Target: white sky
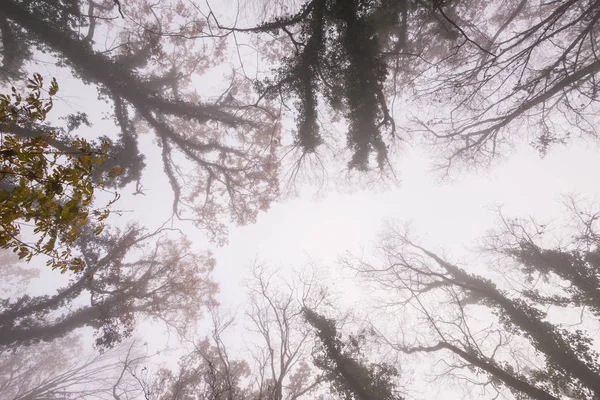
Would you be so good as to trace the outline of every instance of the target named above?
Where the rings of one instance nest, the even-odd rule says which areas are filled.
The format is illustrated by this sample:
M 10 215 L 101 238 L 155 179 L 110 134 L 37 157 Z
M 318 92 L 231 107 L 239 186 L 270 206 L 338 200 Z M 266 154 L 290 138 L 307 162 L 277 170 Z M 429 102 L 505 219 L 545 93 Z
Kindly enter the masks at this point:
M 543 220 L 559 218 L 564 209 L 562 203 L 565 195 L 578 194 L 588 198 L 597 197 L 599 188 L 596 171 L 600 170 L 600 160 L 594 147 L 589 148 L 579 143 L 563 148 L 558 147 L 542 160 L 534 149 L 522 147 L 501 165 L 479 174 L 470 173 L 453 183 L 440 183 L 436 174 L 428 173 L 429 164 L 425 157 L 417 151 L 409 151 L 400 167 L 401 181 L 397 188 L 384 192 L 355 191 L 349 194 L 330 193 L 321 201 L 307 195 L 273 206 L 267 213 L 260 215 L 256 224 L 231 231 L 230 244 L 216 252 L 219 267 L 215 272 L 221 283 L 223 295 L 239 293 L 234 276 L 244 275 L 246 265 L 256 257 L 275 265 L 300 265 L 310 258 L 332 266 L 340 254 L 346 251 L 360 252 L 361 248 L 375 245 L 377 233 L 384 221 L 390 218 L 410 223 L 415 233 L 425 238 L 428 244 L 450 250 L 460 251 L 493 227 L 497 217 L 496 210 L 499 205 L 508 216 L 536 217 Z

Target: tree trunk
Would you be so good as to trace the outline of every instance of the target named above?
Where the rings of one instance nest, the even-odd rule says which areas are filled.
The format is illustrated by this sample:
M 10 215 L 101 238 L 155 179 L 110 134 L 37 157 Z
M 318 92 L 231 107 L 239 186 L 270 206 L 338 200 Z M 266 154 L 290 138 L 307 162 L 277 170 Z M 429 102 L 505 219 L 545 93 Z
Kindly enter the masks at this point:
M 40 341 L 49 342 L 66 335 L 76 329 L 88 326 L 99 328 L 102 324 L 102 318 L 106 315 L 99 306 L 89 306 L 78 310 L 57 322 L 46 325 L 28 327 L 0 328 L 0 348 L 15 347 L 40 342 Z
M 592 369 L 578 357 L 564 340 L 559 332 L 554 329 L 551 324 L 540 319 L 532 308 L 524 302 L 517 302 L 506 297 L 491 283 L 481 278 L 468 274 L 464 271 L 440 258 L 434 253 L 421 249 L 433 259 L 456 280 L 451 283 L 467 290 L 481 295 L 486 299 L 496 304 L 508 316 L 507 320 L 524 331 L 525 335 L 529 337 L 534 347 L 565 372 L 575 377 L 600 396 L 600 374 Z

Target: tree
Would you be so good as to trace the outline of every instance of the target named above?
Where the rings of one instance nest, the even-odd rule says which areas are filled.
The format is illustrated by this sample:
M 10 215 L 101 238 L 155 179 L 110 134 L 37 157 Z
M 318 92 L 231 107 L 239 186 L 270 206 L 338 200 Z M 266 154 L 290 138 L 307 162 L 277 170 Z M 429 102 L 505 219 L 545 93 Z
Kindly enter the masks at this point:
M 461 10 L 467 21 L 459 23 L 480 46 L 462 46 L 455 54 L 463 61 L 458 68 L 455 61 L 436 65 L 436 73 L 428 76 L 419 92 L 423 100 L 432 105 L 430 113 L 416 119 L 419 127 L 415 132 L 430 135 L 445 157 L 439 164 L 446 169 L 456 162 L 485 164 L 502 153 L 505 148 L 519 139 L 529 139 L 543 156 L 554 143 L 566 143 L 574 136 L 597 136 L 595 129 L 596 86 L 595 78 L 598 68 L 593 31 L 597 28 L 599 3 L 595 1 L 572 1 L 541 3 L 520 0 L 505 2 L 505 6 L 491 14 L 483 13 L 477 18 L 468 7 Z M 523 124 L 527 124 L 527 130 L 522 129 Z M 437 96 L 433 102 L 430 96 Z
M 15 69 L 28 54 L 20 53 L 18 61 L 10 56 L 17 40 L 30 51 L 50 52 L 60 64 L 71 69 L 74 76 L 86 83 L 96 85 L 101 98 L 111 103 L 115 122 L 120 129 L 112 166 L 120 166 L 124 175 L 114 183 L 119 186 L 138 179 L 143 159 L 137 147 L 138 132 L 146 130 L 154 132 L 161 150 L 163 168 L 173 191 L 173 214 L 179 218 L 193 220 L 197 225 L 208 229 L 214 239 L 223 241 L 229 219 L 241 224 L 251 222 L 260 210 L 265 210 L 277 194 L 277 163 L 275 152 L 277 148 L 278 126 L 266 108 L 246 107 L 244 83 L 234 74 L 229 88 L 215 101 L 204 100 L 192 83 L 199 75 L 222 59 L 224 42 L 204 31 L 204 23 L 194 18 L 196 14 L 194 5 L 174 1 L 171 8 L 145 1 L 139 2 L 89 1 L 62 0 L 57 2 L 9 0 L 2 7 L 3 68 Z M 13 133 L 20 136 L 37 135 L 27 128 Z M 124 27 L 116 22 L 123 16 L 128 22 Z M 98 39 L 99 32 L 110 39 L 106 42 Z
M 388 164 L 388 143 L 396 137 L 396 127 L 389 99 L 387 80 L 392 76 L 392 80 L 396 80 L 397 74 L 394 66 L 402 56 L 419 56 L 424 52 L 430 54 L 431 41 L 419 43 L 414 51 L 412 40 L 420 35 L 431 34 L 430 38 L 444 42 L 456 35 L 437 35 L 438 31 L 450 31 L 454 29 L 443 17 L 440 6 L 418 1 L 347 1 L 311 0 L 303 3 L 297 12 L 278 15 L 254 28 L 228 28 L 235 32 L 249 32 L 275 35 L 288 40 L 290 46 L 281 52 L 292 56 L 282 56 L 280 65 L 274 72 L 274 76 L 256 83 L 262 98 L 292 97 L 295 102 L 297 128 L 295 134 L 296 145 L 305 152 L 312 153 L 324 142 L 319 125 L 319 102 L 323 99 L 333 111 L 343 116 L 348 123 L 347 146 L 353 153 L 347 166 L 361 170 L 368 170 L 373 154 L 379 168 L 383 169 Z
M 368 169 L 374 158 L 380 168 L 387 163 L 388 150 L 397 136 L 423 137 L 432 144 L 440 157 L 435 163 L 446 170 L 460 161 L 469 165 L 487 164 L 515 142 L 526 139 L 544 155 L 553 144 L 566 142 L 574 135 L 597 136 L 595 119 L 597 102 L 595 77 L 598 71 L 594 33 L 597 28 L 600 4 L 597 0 L 548 2 L 542 3 L 525 0 L 505 0 L 499 8 L 496 3 L 474 0 L 441 1 L 405 0 L 397 1 L 375 0 L 363 1 L 308 0 L 301 3 L 291 12 L 281 12 L 255 27 L 222 27 L 233 32 L 248 32 L 272 35 L 284 44 L 272 75 L 258 84 L 260 96 L 294 100 L 296 115 L 296 145 L 309 153 L 324 143 L 331 145 L 332 140 L 322 135 L 323 127 L 319 126 L 327 108 L 317 106 L 325 102 L 334 115 L 340 115 L 348 122 L 347 146 L 352 153 L 349 168 Z M 520 128 L 527 123 L 527 132 Z
M 334 390 L 342 399 L 349 400 L 355 399 L 360 400 L 398 400 L 403 399 L 396 392 L 394 380 L 398 377 L 399 372 L 394 366 L 384 363 L 374 363 L 368 364 L 361 353 L 360 345 L 365 339 L 365 335 L 350 336 L 346 344 L 342 339 L 335 325 L 335 320 L 326 318 L 305 307 L 304 315 L 308 323 L 315 328 L 320 344 L 320 348 L 315 356 L 315 365 L 324 372 L 326 380 L 330 382 Z
M 576 232 L 568 241 L 553 248 L 548 246 L 545 238 L 551 231 L 546 225 L 531 221 L 527 222 L 516 218 L 510 219 L 501 215 L 501 225 L 486 239 L 486 249 L 491 252 L 508 256 L 516 262 L 510 265 L 518 269 L 528 283 L 525 289 L 520 290 L 521 294 L 535 303 L 563 308 L 580 308 L 582 312 L 588 310 L 596 316 L 600 315 L 600 237 L 598 233 L 597 221 L 600 215 L 598 212 L 583 209 L 571 198 L 568 212 L 576 222 Z M 549 295 L 545 293 L 550 286 L 560 288 L 560 292 Z
M 8 76 L 21 68 L 35 49 L 50 50 L 79 77 L 98 86 L 102 97 L 114 104 L 114 117 L 122 132 L 114 147 L 117 161 L 124 171 L 120 184 L 139 179 L 143 160 L 137 148 L 137 131 L 153 130 L 163 151 L 163 165 L 174 192 L 174 213 L 183 218 L 191 218 L 222 237 L 221 217 L 230 213 L 240 224 L 250 221 L 276 197 L 278 130 L 273 122 L 278 116 L 264 100 L 277 98 L 295 103 L 296 119 L 295 145 L 309 155 L 323 144 L 334 145 L 335 140 L 325 136 L 320 121 L 323 115 L 341 116 L 347 121 L 347 146 L 351 152 L 348 167 L 365 170 L 374 162 L 381 168 L 388 165 L 388 150 L 402 131 L 425 136 L 441 154 L 438 166 L 448 168 L 454 163 L 485 164 L 503 152 L 505 146 L 527 137 L 544 155 L 552 144 L 568 142 L 573 126 L 578 134 L 595 136 L 596 68 L 594 33 L 600 2 L 596 0 L 537 3 L 527 0 L 505 0 L 502 7 L 478 0 L 433 1 L 425 0 L 377 0 L 361 1 L 307 0 L 290 12 L 282 11 L 254 27 L 222 26 L 210 8 L 173 1 L 168 8 L 145 2 L 119 5 L 111 1 L 81 3 L 67 0 L 49 6 L 47 2 L 11 0 L 2 13 L 3 69 Z M 230 87 L 213 103 L 203 101 L 190 85 L 191 80 L 220 60 L 229 36 L 242 32 L 260 35 L 259 46 L 264 54 L 275 55 L 274 73 L 262 80 L 235 74 Z M 200 166 L 192 179 L 177 171 L 187 164 Z M 115 41 L 115 45 L 102 47 L 98 39 L 99 31 Z M 258 100 L 249 98 L 251 80 L 258 88 Z M 278 1 L 268 0 L 265 7 L 275 2 L 274 10 L 285 10 Z M 115 23 L 122 17 L 131 23 L 123 27 Z M 519 130 L 525 122 L 532 128 L 525 133 Z M 266 34 L 276 38 L 267 44 Z
M 318 284 L 316 272 L 307 271 L 303 274 L 298 274 L 291 283 L 277 273 L 269 271 L 265 266 L 255 265 L 252 270 L 253 274 L 247 285 L 250 291 L 249 308 L 246 313 L 250 321 L 249 331 L 257 334 L 255 345 L 252 355 L 256 362 L 255 371 L 255 397 L 273 400 L 294 400 L 312 395 L 323 381 L 310 366 L 309 356 L 312 334 L 303 317 L 303 306 L 319 307 L 327 300 L 328 292 Z
M 156 400 L 200 399 L 215 400 L 241 400 L 254 398 L 250 395 L 250 387 L 245 387 L 244 382 L 250 375 L 250 367 L 247 361 L 232 359 L 222 337 L 224 333 L 233 323 L 233 319 L 223 321 L 218 315 L 217 309 L 212 308 L 213 327 L 211 336 L 193 343 L 193 350 L 181 358 L 176 371 L 168 368 L 161 368 L 148 382 L 142 382 L 146 398 Z
M 104 226 L 102 222 L 110 214 L 110 207 L 118 198 L 118 193 L 104 208 L 93 208 L 94 191 L 104 189 L 105 182 L 92 180 L 93 174 L 98 174 L 97 169 L 106 159 L 109 144 L 105 142 L 97 145 L 79 137 L 68 143 L 70 151 L 54 151 L 48 149 L 55 136 L 48 132 L 42 132 L 37 137 L 20 137 L 13 135 L 4 135 L 0 144 L 1 165 L 0 174 L 0 247 L 12 249 L 29 262 L 34 256 L 41 254 L 50 257 L 46 264 L 64 273 L 68 270 L 79 272 L 84 266 L 81 257 L 71 257 L 73 243 L 80 237 L 82 226 L 90 225 L 96 234 L 100 234 Z M 24 98 L 13 86 L 11 95 L 0 95 L 0 119 L 2 126 L 8 128 L 44 121 L 53 104 L 52 98 L 58 91 L 58 84 L 54 78 L 51 82 L 48 99 L 42 98 L 43 78 L 38 74 L 34 74 L 33 79 L 29 79 L 27 87 L 32 91 Z M 35 242 L 29 243 L 19 238 L 23 224 L 34 221 Z M 116 167 L 107 174 L 98 173 L 100 179 L 112 178 L 121 172 Z
M 48 400 L 69 399 L 105 399 L 130 400 L 138 398 L 139 391 L 137 382 L 131 374 L 135 369 L 151 358 L 140 344 L 134 341 L 120 345 L 101 354 L 83 352 L 80 338 L 71 335 L 67 338 L 31 347 L 25 351 L 7 352 L 0 354 L 0 394 L 3 399 L 22 400 L 44 399 Z
M 389 229 L 382 250 L 384 265 L 378 266 L 356 259 L 352 265 L 389 293 L 385 300 L 386 308 L 397 313 L 416 310 L 418 318 L 404 321 L 410 328 L 397 327 L 400 332 L 390 333 L 387 340 L 395 350 L 405 354 L 424 353 L 446 357 L 444 375 L 458 378 L 491 394 L 513 394 L 514 398 L 551 399 L 571 398 L 596 399 L 600 394 L 600 365 L 593 335 L 586 331 L 597 323 L 584 304 L 595 304 L 592 295 L 597 288 L 592 288 L 598 272 L 595 260 L 598 242 L 588 251 L 561 248 L 547 249 L 533 244 L 522 225 L 508 224 L 502 235 L 496 235 L 494 239 L 512 237 L 514 246 L 495 247 L 495 254 L 504 257 L 492 259 L 501 275 L 508 275 L 510 279 L 501 279 L 489 269 L 480 266 L 472 272 L 415 243 L 402 231 Z M 564 323 L 564 316 L 574 312 L 572 306 L 581 306 L 581 322 L 570 325 Z M 547 285 L 532 277 L 546 276 L 550 280 Z M 559 312 L 560 318 L 556 318 L 552 308 Z M 585 276 L 588 280 L 586 287 L 581 279 Z
M 193 350 L 180 359 L 177 370 L 163 368 L 150 380 L 144 384 L 146 396 L 153 400 L 203 399 L 220 400 L 290 400 L 320 398 L 316 396 L 323 393 L 323 379 L 311 363 L 310 350 L 313 344 L 313 335 L 303 316 L 302 303 L 317 307 L 324 300 L 325 292 L 318 290 L 317 282 L 310 274 L 299 276 L 300 283 L 288 284 L 277 274 L 268 272 L 264 266 L 254 266 L 253 275 L 248 284 L 251 291 L 246 312 L 248 323 L 236 325 L 233 317 L 224 318 L 217 307 L 212 308 L 212 330 L 209 337 L 190 341 L 193 346 Z M 238 344 L 241 331 L 249 348 L 234 358 L 232 348 Z
M 97 348 L 108 348 L 129 336 L 140 317 L 152 318 L 178 330 L 182 335 L 200 316 L 202 307 L 211 303 L 218 286 L 210 280 L 210 273 L 215 265 L 211 255 L 198 255 L 190 252 L 190 243 L 185 240 L 170 240 L 160 231 L 144 234 L 142 229 L 131 226 L 123 232 L 116 231 L 98 236 L 83 235 L 79 247 L 86 266 L 83 273 L 73 278 L 70 283 L 51 296 L 35 296 L 23 295 L 15 299 L 5 298 L 0 302 L 0 349 L 7 349 L 39 342 L 50 342 L 80 328 L 89 327 L 95 331 Z

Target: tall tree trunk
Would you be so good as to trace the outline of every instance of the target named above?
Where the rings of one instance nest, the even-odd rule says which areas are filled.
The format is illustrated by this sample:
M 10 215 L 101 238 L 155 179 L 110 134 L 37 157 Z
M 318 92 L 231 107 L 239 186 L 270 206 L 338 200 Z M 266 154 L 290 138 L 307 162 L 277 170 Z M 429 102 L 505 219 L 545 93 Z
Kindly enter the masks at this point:
M 423 252 L 433 259 L 452 276 L 452 280 L 446 282 L 483 296 L 494 307 L 499 308 L 501 312 L 505 313 L 507 321 L 521 329 L 530 339 L 535 348 L 547 357 L 549 361 L 553 363 L 567 373 L 575 377 L 600 396 L 600 373 L 592 369 L 580 359 L 565 341 L 561 334 L 549 323 L 540 319 L 535 310 L 524 302 L 518 302 L 508 298 L 497 289 L 494 284 L 476 276 L 471 275 L 442 259 L 433 253 L 421 248 Z
M 36 343 L 41 341 L 48 342 L 64 336 L 76 329 L 88 326 L 98 328 L 102 326 L 102 318 L 105 316 L 102 309 L 97 306 L 89 306 L 80 309 L 70 314 L 57 322 L 46 325 L 27 327 L 0 328 L 0 348 L 5 347 L 14 347 Z

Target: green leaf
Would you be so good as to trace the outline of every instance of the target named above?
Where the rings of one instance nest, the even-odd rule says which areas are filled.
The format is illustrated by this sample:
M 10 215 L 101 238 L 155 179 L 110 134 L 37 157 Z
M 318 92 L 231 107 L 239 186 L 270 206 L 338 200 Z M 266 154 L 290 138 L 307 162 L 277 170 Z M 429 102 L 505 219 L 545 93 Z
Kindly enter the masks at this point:
M 73 138 L 67 146 L 83 151 L 83 155 L 63 154 L 50 150 L 49 141 L 55 139 L 56 135 L 50 131 L 34 138 L 23 138 L 5 133 L 0 144 L 0 151 L 10 153 L 12 157 L 3 157 L 0 166 L 0 180 L 5 176 L 14 176 L 15 187 L 9 192 L 0 190 L 0 246 L 12 249 L 22 259 L 28 261 L 41 253 L 49 257 L 47 265 L 64 273 L 68 270 L 77 272 L 83 270 L 83 260 L 72 257 L 71 245 L 80 236 L 81 228 L 90 223 L 88 216 L 91 211 L 95 217 L 91 229 L 98 236 L 105 227 L 101 222 L 110 214 L 109 208 L 118 198 L 118 194 L 98 211 L 92 208 L 95 191 L 103 185 L 92 179 L 92 174 L 100 175 L 99 165 L 105 161 L 110 145 L 106 142 L 101 142 L 99 151 L 83 138 Z M 0 116 L 5 126 L 34 123 L 44 120 L 53 107 L 52 97 L 58 92 L 58 83 L 52 78 L 48 92 L 51 98 L 45 98 L 43 91 L 43 77 L 37 73 L 27 80 L 27 86 L 31 91 L 23 96 L 11 87 L 12 95 L 0 94 Z M 24 243 L 17 239 L 21 224 L 32 220 L 34 225 L 32 242 Z M 122 169 L 117 167 L 109 171 L 109 176 L 114 177 L 122 173 Z
M 110 169 L 108 173 L 109 178 L 113 178 L 122 174 L 123 170 L 123 168 L 118 167 L 114 167 Z

